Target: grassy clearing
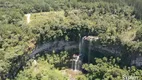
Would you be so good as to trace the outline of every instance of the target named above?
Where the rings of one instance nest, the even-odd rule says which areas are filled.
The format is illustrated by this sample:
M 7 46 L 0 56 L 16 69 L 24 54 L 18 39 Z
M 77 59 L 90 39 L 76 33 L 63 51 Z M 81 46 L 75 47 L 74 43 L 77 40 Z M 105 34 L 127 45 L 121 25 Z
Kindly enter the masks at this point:
M 51 23 L 53 20 L 54 22 L 59 23 L 60 20 L 62 19 L 63 20 L 66 18 L 64 17 L 64 11 L 58 11 L 59 12 L 51 11 L 51 12 L 33 13 L 33 14 L 31 14 L 31 22 L 28 24 L 30 27 L 38 26 L 39 28 L 40 26 L 45 25 Z M 26 20 L 24 20 L 25 22 Z M 26 18 L 25 19 L 26 19 Z
M 136 29 L 132 29 L 132 30 L 121 33 L 119 36 L 120 37 L 122 41 L 126 42 L 130 42 L 130 41 L 134 40 L 135 36 L 136 36 L 136 32 L 137 30 Z
M 105 16 L 103 20 L 105 21 L 99 21 L 102 18 L 101 17 L 95 14 L 94 15 L 94 16 L 90 17 L 87 18 L 92 18 L 90 19 L 85 19 L 85 20 L 80 18 L 82 13 L 81 14 L 79 10 L 73 10 L 69 12 L 70 16 L 66 17 L 65 16 L 65 12 L 63 11 L 52 11 L 48 12 L 32 13 L 31 16 L 31 22 L 27 25 L 30 27 L 39 27 L 46 26 L 50 24 L 50 25 L 55 24 L 60 24 L 69 25 L 70 27 L 70 23 L 79 23 L 80 20 L 81 22 L 81 20 L 85 22 L 86 23 L 87 23 L 92 26 L 95 26 L 97 21 L 98 21 L 100 22 L 97 23 L 102 23 L 104 22 L 104 25 L 109 27 L 113 25 L 108 25 L 110 24 L 106 23 L 106 20 L 111 22 L 112 21 L 111 18 L 112 20 L 111 16 L 106 17 Z M 135 38 L 137 29 L 139 28 L 135 27 L 134 29 L 131 29 L 123 32 L 123 33 L 117 35 L 121 38 L 121 40 L 125 42 L 129 42 L 133 40 Z M 76 15 L 73 13 L 72 15 L 72 12 L 74 12 L 77 11 L 75 12 L 80 13 Z M 24 17 L 24 21 L 26 24 L 26 17 Z M 95 17 L 97 18 L 93 20 L 91 19 L 95 16 Z M 118 22 L 112 22 L 112 24 L 116 24 Z M 114 28 L 112 27 L 110 27 L 110 28 Z

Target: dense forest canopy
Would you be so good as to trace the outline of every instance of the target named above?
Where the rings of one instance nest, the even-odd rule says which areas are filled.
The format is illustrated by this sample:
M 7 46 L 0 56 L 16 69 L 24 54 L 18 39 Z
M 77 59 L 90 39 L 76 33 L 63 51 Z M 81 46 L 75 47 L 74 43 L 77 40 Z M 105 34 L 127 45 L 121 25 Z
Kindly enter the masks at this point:
M 100 38 L 98 44 L 105 46 L 115 46 L 119 47 L 122 51 L 122 58 L 108 56 L 99 57 L 95 57 L 90 64 L 85 63 L 82 67 L 83 72 L 75 77 L 78 80 L 92 80 L 96 79 L 101 80 L 103 79 L 108 80 L 121 80 L 125 74 L 126 75 L 135 76 L 142 80 L 142 72 L 141 68 L 137 68 L 134 66 L 127 65 L 127 63 L 123 61 L 127 58 L 131 57 L 140 56 L 142 55 L 142 21 L 141 23 L 142 15 L 142 0 L 0 0 L 0 80 L 6 80 L 4 79 L 15 80 L 57 80 L 57 78 L 60 80 L 68 80 L 70 77 L 67 75 L 62 75 L 62 70 L 68 69 L 71 57 L 73 53 L 79 53 L 78 49 L 69 51 L 54 52 L 42 52 L 34 58 L 38 61 L 38 65 L 33 64 L 34 59 L 29 60 L 27 55 L 31 54 L 34 49 L 45 43 L 59 40 L 79 42 L 83 36 L 89 36 L 87 35 L 97 36 Z M 27 25 L 26 18 L 25 14 L 31 14 L 31 22 Z M 22 65 L 22 67 L 18 67 Z

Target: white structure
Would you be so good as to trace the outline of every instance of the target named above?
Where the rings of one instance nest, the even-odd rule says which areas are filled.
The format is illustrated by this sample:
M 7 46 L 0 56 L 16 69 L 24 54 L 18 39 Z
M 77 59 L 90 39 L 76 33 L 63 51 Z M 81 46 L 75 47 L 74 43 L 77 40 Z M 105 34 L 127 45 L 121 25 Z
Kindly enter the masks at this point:
M 37 61 L 35 59 L 34 61 L 34 65 L 36 66 L 37 65 Z
M 30 23 L 31 20 L 30 19 L 31 14 L 27 14 L 25 15 L 27 19 L 27 24 Z

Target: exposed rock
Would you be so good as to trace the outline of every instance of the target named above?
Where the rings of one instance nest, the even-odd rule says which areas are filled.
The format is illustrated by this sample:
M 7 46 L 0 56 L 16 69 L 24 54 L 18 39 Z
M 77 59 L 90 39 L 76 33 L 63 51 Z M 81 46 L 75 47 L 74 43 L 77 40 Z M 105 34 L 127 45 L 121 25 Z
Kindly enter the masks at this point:
M 92 40 L 96 41 L 100 38 L 97 36 L 85 36 L 84 35 L 83 40 L 93 41 Z
M 142 66 L 142 57 L 140 56 L 138 57 L 134 60 L 132 60 L 131 64 L 134 65 L 138 66 L 138 67 Z

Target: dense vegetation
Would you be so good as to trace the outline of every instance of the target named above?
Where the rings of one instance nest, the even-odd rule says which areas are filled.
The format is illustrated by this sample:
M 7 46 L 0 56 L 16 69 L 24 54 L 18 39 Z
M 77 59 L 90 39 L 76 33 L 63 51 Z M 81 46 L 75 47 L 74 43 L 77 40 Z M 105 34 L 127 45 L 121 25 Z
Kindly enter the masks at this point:
M 83 36 L 91 35 L 100 37 L 100 44 L 105 45 L 116 45 L 122 47 L 124 52 L 127 57 L 131 55 L 142 55 L 142 26 L 141 22 L 142 14 L 142 1 L 140 0 L 80 0 L 5 0 L 0 0 L 0 75 L 2 80 L 6 79 L 25 80 L 56 80 L 57 77 L 60 80 L 67 80 L 69 76 L 64 77 L 68 75 L 62 75 L 61 70 L 69 68 L 68 62 L 65 61 L 70 59 L 73 52 L 67 51 L 59 53 L 52 53 L 41 52 L 45 55 L 40 55 L 37 59 L 38 64 L 36 65 L 32 64 L 33 60 L 25 62 L 28 53 L 29 55 L 36 46 L 34 45 L 40 45 L 47 42 L 58 40 L 74 41 L 78 42 Z M 108 57 L 109 58 L 103 57 L 105 58 L 95 58 L 94 63 L 88 64 L 83 65 L 84 74 L 79 74 L 81 75 L 76 76 L 76 79 L 81 80 L 86 80 L 103 79 L 107 80 L 122 79 L 124 75 L 128 75 L 137 76 L 142 80 L 142 70 L 138 69 L 134 66 L 130 67 L 127 65 L 123 66 L 119 63 L 121 60 L 117 61 L 117 59 Z M 14 71 L 19 65 L 18 63 L 23 63 L 25 67 L 22 68 L 19 73 L 16 73 L 16 75 L 12 75 Z M 24 15 L 28 13 L 32 13 L 31 18 L 32 21 L 28 24 L 26 22 L 26 18 Z

